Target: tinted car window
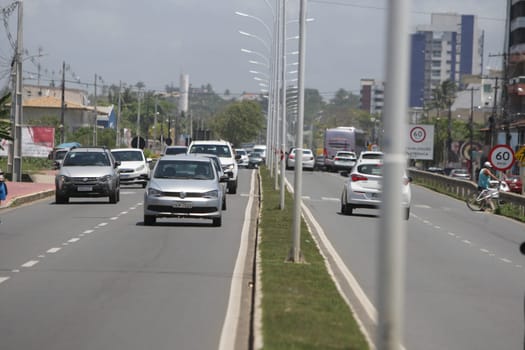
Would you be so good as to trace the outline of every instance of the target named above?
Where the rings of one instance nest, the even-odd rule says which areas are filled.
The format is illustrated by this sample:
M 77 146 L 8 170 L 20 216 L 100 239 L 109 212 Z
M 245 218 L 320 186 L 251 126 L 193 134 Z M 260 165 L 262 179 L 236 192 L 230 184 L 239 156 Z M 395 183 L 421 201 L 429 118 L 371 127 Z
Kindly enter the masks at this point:
M 63 166 L 110 166 L 111 164 L 108 158 L 105 153 L 101 152 L 69 152 L 63 162 Z
M 187 149 L 186 147 L 168 147 L 167 149 L 166 147 L 165 154 L 168 155 L 173 155 L 186 153 Z
M 112 151 L 112 153 L 114 157 L 117 161 L 143 161 L 142 151 Z
M 382 174 L 382 169 L 383 167 L 379 164 L 363 164 L 365 165 L 360 165 L 358 168 L 358 172 L 364 174 L 381 176 Z

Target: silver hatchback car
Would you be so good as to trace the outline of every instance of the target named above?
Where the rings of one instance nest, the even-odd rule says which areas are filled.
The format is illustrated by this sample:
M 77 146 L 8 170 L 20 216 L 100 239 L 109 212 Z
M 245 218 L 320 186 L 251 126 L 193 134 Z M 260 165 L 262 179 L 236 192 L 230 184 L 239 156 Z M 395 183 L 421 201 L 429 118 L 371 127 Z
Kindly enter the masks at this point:
M 187 218 L 212 219 L 212 226 L 222 226 L 222 207 L 224 194 L 220 182 L 228 182 L 228 176 L 218 174 L 210 158 L 182 154 L 180 155 L 165 155 L 158 160 L 153 170 L 152 175 L 145 190 L 144 199 L 144 225 L 150 225 L 155 224 L 157 218 Z

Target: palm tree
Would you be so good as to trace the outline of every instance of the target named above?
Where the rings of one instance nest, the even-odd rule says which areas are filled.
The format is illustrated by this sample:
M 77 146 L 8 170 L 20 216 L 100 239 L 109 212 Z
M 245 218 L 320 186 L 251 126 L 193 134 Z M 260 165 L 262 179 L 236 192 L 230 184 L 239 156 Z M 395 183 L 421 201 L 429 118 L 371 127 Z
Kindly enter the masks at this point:
M 8 93 L 0 98 L 0 139 L 12 140 L 11 133 L 11 123 L 10 118 L 11 110 L 9 106 L 7 105 L 11 98 L 11 94 Z M 0 144 L 0 148 L 2 148 Z

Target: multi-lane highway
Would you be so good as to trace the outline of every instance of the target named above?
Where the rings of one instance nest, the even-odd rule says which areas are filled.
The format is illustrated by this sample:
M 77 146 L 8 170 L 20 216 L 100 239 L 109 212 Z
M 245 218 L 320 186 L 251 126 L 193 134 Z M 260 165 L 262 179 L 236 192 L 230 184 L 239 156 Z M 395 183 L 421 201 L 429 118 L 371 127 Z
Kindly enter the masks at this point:
M 159 220 L 159 225 L 147 227 L 142 224 L 142 188 L 127 187 L 122 189 L 121 200 L 117 205 L 96 199 L 78 199 L 67 205 L 57 205 L 50 199 L 3 211 L 0 229 L 0 335 L 2 349 L 211 349 L 248 348 L 249 300 L 252 277 L 248 268 L 253 257 L 247 256 L 254 243 L 247 241 L 246 222 L 254 224 L 254 217 L 249 217 L 252 170 L 241 170 L 238 194 L 229 196 L 222 227 L 212 227 L 208 221 L 187 223 L 176 220 Z M 515 349 L 523 347 L 523 298 L 525 291 L 525 257 L 519 255 L 518 245 L 525 240 L 525 225 L 495 215 L 472 212 L 461 202 L 413 185 L 413 204 L 407 230 L 404 347 L 408 349 Z M 368 334 L 374 338 L 376 318 L 379 211 L 357 209 L 352 217 L 340 214 L 339 198 L 344 178 L 334 173 L 303 172 L 303 192 L 307 215 L 344 291 Z M 293 173 L 287 171 L 288 181 L 293 182 Z M 241 329 L 239 338 L 235 338 L 237 324 Z
M 525 275 L 525 258 L 519 254 L 519 244 L 525 240 L 525 225 L 492 214 L 470 211 L 463 202 L 441 195 L 417 186 L 412 186 L 413 194 L 412 213 L 407 226 L 405 312 L 405 348 L 410 349 L 440 350 L 445 349 L 517 349 L 523 347 Z M 342 287 L 347 292 L 370 336 L 375 336 L 374 320 L 376 308 L 378 278 L 377 274 L 379 222 L 378 210 L 357 209 L 354 216 L 345 216 L 340 213 L 340 195 L 344 178 L 334 173 L 303 172 L 303 189 L 304 203 L 338 256 L 348 270 L 338 273 Z M 361 295 L 350 292 L 348 276 L 356 278 L 358 288 L 365 294 Z M 287 179 L 293 183 L 293 172 L 287 172 Z
M 228 196 L 228 209 L 224 212 L 222 227 L 211 227 L 211 220 L 182 223 L 178 220 L 160 220 L 156 226 L 143 226 L 143 189 L 139 187 L 122 187 L 119 204 L 108 204 L 106 199 L 72 199 L 70 204 L 57 206 L 51 198 L 26 206 L 3 211 L 0 231 L 0 349 L 46 349 L 58 350 L 85 349 L 218 349 L 220 344 L 226 349 L 247 348 L 248 336 L 251 269 L 244 271 L 244 259 L 250 235 L 242 230 L 249 212 L 252 171 L 242 171 L 238 194 Z M 237 323 L 241 328 L 241 338 L 235 339 Z M 230 303 L 230 292 L 235 293 Z

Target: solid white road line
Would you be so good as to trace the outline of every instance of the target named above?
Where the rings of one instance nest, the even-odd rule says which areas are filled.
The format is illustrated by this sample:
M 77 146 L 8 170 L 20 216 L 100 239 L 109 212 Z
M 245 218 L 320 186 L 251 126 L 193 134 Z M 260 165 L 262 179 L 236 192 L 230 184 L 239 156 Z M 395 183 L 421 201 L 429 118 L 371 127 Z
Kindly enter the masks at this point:
M 253 203 L 253 196 L 250 196 L 245 210 L 243 226 L 241 234 L 241 240 L 231 281 L 230 292 L 227 310 L 223 325 L 218 350 L 229 350 L 235 348 L 235 343 L 241 306 L 244 269 L 248 248 L 249 232 L 251 221 L 251 214 Z M 256 172 L 252 172 L 252 175 L 250 187 L 251 189 L 255 188 L 255 176 Z

